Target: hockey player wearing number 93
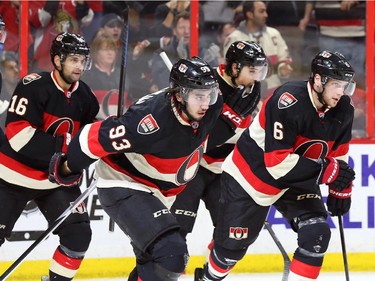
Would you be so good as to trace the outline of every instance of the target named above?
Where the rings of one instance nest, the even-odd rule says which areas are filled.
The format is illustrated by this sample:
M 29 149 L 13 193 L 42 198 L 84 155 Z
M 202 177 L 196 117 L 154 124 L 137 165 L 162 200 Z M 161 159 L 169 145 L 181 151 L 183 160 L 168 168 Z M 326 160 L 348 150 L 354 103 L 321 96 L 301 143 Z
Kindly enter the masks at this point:
M 57 154 L 52 158 L 50 167 L 51 179 L 68 185 L 80 178 L 82 169 L 99 159 L 95 166 L 98 194 L 102 207 L 130 239 L 136 256 L 136 266 L 140 281 L 156 281 L 177 280 L 185 268 L 189 257 L 186 242 L 179 232 L 179 224 L 169 209 L 175 197 L 196 174 L 204 151 L 207 147 L 207 138 L 222 110 L 223 102 L 213 70 L 205 61 L 198 57 L 187 59 L 181 59 L 173 65 L 170 74 L 170 87 L 143 97 L 134 104 L 121 117 L 113 117 L 85 126 L 71 141 L 67 154 Z
M 7 141 L 1 146 L 0 153 L 0 227 L 0 245 L 10 236 L 15 223 L 28 202 L 33 200 L 47 220 L 51 224 L 60 216 L 81 193 L 76 183 L 74 187 L 68 188 L 49 181 L 49 162 L 55 152 L 65 152 L 71 137 L 75 135 L 81 127 L 94 121 L 99 109 L 98 101 L 88 85 L 80 80 L 82 73 L 90 67 L 89 47 L 82 36 L 70 33 L 59 33 L 53 41 L 50 50 L 51 60 L 55 70 L 50 72 L 31 73 L 22 78 L 15 89 L 8 108 L 6 122 L 6 133 Z M 91 230 L 87 210 L 83 207 L 81 211 L 70 215 L 54 232 L 60 239 L 60 244 L 54 253 L 50 268 L 49 280 L 60 281 L 72 280 L 82 261 L 91 241 Z
M 322 51 L 313 58 L 311 65 L 311 73 L 308 81 L 294 81 L 283 84 L 264 102 L 261 109 L 250 126 L 240 137 L 232 153 L 224 160 L 223 167 L 221 197 L 213 244 L 208 260 L 203 269 L 203 275 L 195 280 L 221 280 L 225 278 L 238 261 L 242 259 L 248 248 L 257 238 L 262 228 L 270 207 L 273 204 L 289 223 L 298 236 L 298 247 L 295 251 L 291 263 L 288 281 L 310 281 L 318 278 L 323 262 L 324 255 L 328 247 L 331 234 L 327 220 L 327 213 L 320 190 L 320 184 L 328 185 L 327 209 L 332 216 L 343 215 L 348 212 L 351 204 L 351 191 L 355 173 L 347 163 L 354 111 L 350 96 L 355 90 L 354 71 L 344 56 L 336 52 Z

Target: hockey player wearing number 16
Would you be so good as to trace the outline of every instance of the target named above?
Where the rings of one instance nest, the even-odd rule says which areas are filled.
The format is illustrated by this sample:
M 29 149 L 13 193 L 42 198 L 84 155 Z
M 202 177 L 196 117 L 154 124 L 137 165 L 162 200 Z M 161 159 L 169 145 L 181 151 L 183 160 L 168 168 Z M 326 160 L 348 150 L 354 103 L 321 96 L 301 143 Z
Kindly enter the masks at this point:
M 81 127 L 94 121 L 99 109 L 98 101 L 87 84 L 80 81 L 80 77 L 90 64 L 89 47 L 82 36 L 70 33 L 60 33 L 53 41 L 50 50 L 51 60 L 55 70 L 50 72 L 31 73 L 22 78 L 16 87 L 8 107 L 6 123 L 6 136 L 8 140 L 1 148 L 0 153 L 0 226 L 0 245 L 10 236 L 15 223 L 21 214 L 28 201 L 34 200 L 48 222 L 53 223 L 70 205 L 81 193 L 76 181 L 71 188 L 66 188 L 60 183 L 51 183 L 48 178 L 49 164 L 51 158 L 55 152 L 61 151 L 65 152 L 71 136 L 75 135 Z M 91 241 L 91 231 L 89 219 L 87 212 L 83 205 L 81 209 L 68 217 L 54 233 L 59 236 L 60 244 L 54 253 L 49 272 L 50 281 L 63 281 L 72 280 L 78 270 Z
M 176 196 L 196 174 L 203 152 L 207 144 L 207 138 L 221 112 L 223 103 L 213 70 L 205 61 L 196 56 L 191 59 L 182 59 L 173 65 L 170 75 L 170 87 L 155 93 L 143 97 L 128 109 L 126 113 L 119 117 L 111 117 L 99 122 L 85 126 L 69 145 L 67 155 L 57 154 L 51 160 L 50 173 L 56 178 L 70 177 L 70 172 L 78 173 L 85 167 L 99 159 L 95 169 L 96 171 L 98 194 L 102 207 L 130 239 L 136 256 L 136 265 L 138 276 L 135 280 L 152 281 L 176 281 L 184 270 L 188 260 L 188 251 L 186 243 L 179 231 L 179 224 L 169 210 Z
M 226 53 L 226 63 L 217 67 L 215 73 L 217 77 L 222 94 L 224 103 L 223 110 L 210 136 L 209 142 L 215 140 L 219 145 L 205 152 L 201 161 L 199 170 L 197 175 L 177 197 L 171 209 L 181 226 L 181 232 L 185 237 L 188 233 L 192 232 L 200 202 L 200 199 L 204 201 L 206 207 L 209 211 L 214 227 L 216 223 L 218 203 L 220 196 L 220 180 L 222 171 L 221 166 L 225 158 L 233 149 L 236 142 L 244 130 L 250 125 L 251 119 L 251 113 L 256 109 L 260 99 L 260 81 L 265 78 L 268 70 L 267 58 L 262 49 L 257 43 L 246 41 L 237 41 L 232 43 Z
M 355 173 L 347 163 L 354 111 L 350 98 L 355 88 L 353 68 L 341 54 L 323 50 L 312 59 L 310 79 L 306 81 L 287 82 L 281 86 L 265 101 L 250 127 L 242 134 L 233 151 L 225 160 L 223 164 L 222 187 L 217 226 L 215 230 L 213 246 L 203 270 L 203 275 L 196 280 L 223 280 L 245 254 L 249 246 L 255 241 L 263 227 L 269 208 L 273 204 L 289 223 L 298 236 L 298 247 L 295 251 L 291 263 L 288 281 L 310 281 L 318 278 L 326 251 L 330 240 L 330 230 L 327 220 L 327 212 L 321 194 L 319 184 L 328 185 L 328 197 L 327 204 L 328 212 L 333 216 L 346 214 L 350 209 L 352 183 Z

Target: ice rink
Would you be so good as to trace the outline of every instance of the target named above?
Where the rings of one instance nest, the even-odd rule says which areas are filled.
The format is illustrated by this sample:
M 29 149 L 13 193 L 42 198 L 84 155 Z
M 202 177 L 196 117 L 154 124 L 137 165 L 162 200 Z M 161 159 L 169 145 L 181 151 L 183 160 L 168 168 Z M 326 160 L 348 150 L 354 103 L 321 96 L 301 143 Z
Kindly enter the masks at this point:
M 282 281 L 282 273 L 260 273 L 258 274 L 234 274 L 230 275 L 224 280 L 229 281 Z M 375 272 L 350 272 L 349 277 L 351 281 L 375 281 Z M 339 272 L 335 273 L 329 272 L 323 272 L 318 279 L 320 281 L 347 281 L 346 277 L 344 272 Z M 76 280 L 79 281 L 124 281 L 128 278 L 116 278 L 110 279 L 86 279 Z M 185 281 L 193 281 L 193 276 L 183 276 L 178 280 Z

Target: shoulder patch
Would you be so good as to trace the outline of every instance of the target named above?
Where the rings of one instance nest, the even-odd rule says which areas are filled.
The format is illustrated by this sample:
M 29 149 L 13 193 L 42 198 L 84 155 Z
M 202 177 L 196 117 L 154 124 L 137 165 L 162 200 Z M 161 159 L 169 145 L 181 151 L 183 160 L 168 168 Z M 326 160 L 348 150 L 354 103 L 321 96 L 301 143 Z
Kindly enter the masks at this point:
M 26 75 L 22 80 L 23 84 L 25 85 L 30 83 L 41 78 L 42 78 L 39 74 L 35 73 L 33 73 Z
M 137 131 L 139 134 L 146 135 L 154 133 L 160 129 L 160 128 L 157 123 L 153 116 L 150 114 L 149 114 L 143 118 L 139 123 L 137 129 Z
M 284 92 L 280 97 L 278 101 L 278 108 L 280 109 L 284 109 L 292 106 L 298 102 L 298 100 L 291 94 L 287 92 Z

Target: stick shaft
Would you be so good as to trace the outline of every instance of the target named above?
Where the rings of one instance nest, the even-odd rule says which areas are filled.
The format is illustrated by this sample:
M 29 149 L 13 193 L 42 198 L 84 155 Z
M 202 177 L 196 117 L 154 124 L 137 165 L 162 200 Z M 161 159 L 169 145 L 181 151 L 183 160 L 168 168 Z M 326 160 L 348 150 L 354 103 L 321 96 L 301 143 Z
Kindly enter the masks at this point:
M 348 281 L 350 280 L 349 275 L 349 270 L 347 256 L 345 239 L 344 234 L 344 229 L 341 215 L 339 215 L 338 218 L 339 226 L 340 236 L 342 251 L 344 266 L 346 281 Z

